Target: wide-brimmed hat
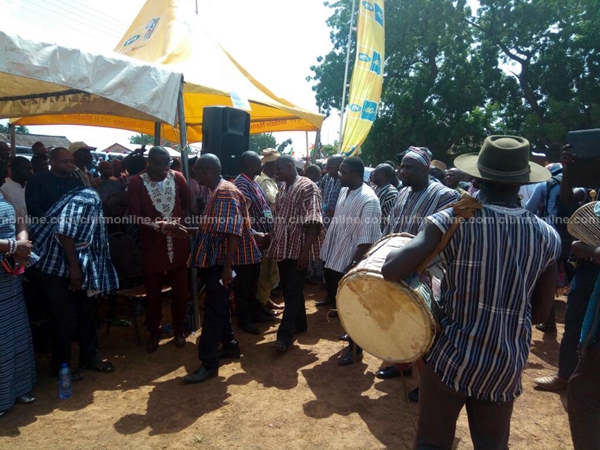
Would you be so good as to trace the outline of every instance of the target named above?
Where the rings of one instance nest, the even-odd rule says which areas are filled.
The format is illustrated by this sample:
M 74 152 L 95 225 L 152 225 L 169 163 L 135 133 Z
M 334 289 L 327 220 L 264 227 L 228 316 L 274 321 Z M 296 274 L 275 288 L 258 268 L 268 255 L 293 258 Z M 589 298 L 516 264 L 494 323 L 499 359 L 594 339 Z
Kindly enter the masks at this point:
M 72 153 L 73 154 L 77 151 L 81 149 L 92 150 L 96 150 L 97 148 L 98 147 L 93 147 L 86 144 L 85 142 L 81 141 L 76 141 L 78 142 L 74 142 L 68 147 L 68 151 Z
M 279 158 L 280 154 L 276 149 L 270 148 L 266 148 L 268 149 L 264 149 L 261 153 L 262 157 L 261 161 L 262 163 L 263 164 L 276 161 Z
M 458 156 L 454 161 L 454 165 L 463 172 L 477 179 L 502 184 L 520 185 L 537 183 L 545 181 L 551 178 L 550 172 L 543 167 L 529 160 L 530 143 L 522 137 L 512 136 L 494 135 L 486 138 L 479 153 L 471 153 Z
M 430 168 L 432 168 L 434 167 L 444 171 L 447 169 L 447 165 L 441 161 L 437 160 L 432 160 L 430 164 Z

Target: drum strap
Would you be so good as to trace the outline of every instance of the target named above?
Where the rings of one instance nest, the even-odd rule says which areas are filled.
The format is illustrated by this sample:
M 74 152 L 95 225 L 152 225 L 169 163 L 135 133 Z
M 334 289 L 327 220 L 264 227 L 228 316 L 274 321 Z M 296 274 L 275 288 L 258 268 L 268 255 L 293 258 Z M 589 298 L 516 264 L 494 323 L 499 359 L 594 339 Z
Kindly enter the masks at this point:
M 457 219 L 463 219 L 463 220 L 455 220 L 447 231 L 443 236 L 440 242 L 432 254 L 422 262 L 420 266 L 415 270 L 419 275 L 426 269 L 431 261 L 442 252 L 447 245 L 459 226 L 464 220 L 473 217 L 476 211 L 481 209 L 483 205 L 470 195 L 468 194 L 463 194 L 456 203 L 451 205 Z

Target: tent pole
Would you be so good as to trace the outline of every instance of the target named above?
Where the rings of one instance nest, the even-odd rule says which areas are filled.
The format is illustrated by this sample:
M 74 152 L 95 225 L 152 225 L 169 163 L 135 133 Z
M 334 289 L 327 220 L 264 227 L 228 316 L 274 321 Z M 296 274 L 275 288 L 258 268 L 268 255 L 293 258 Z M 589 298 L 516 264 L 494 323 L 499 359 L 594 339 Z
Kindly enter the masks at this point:
M 355 12 L 356 0 L 353 0 L 350 24 L 348 38 L 347 51 L 344 76 L 343 91 L 342 103 L 341 108 L 341 114 L 339 136 L 339 150 L 341 153 L 343 137 L 344 115 L 348 77 L 350 57 L 352 40 L 352 34 L 354 22 L 354 16 Z
M 159 122 L 155 122 L 154 127 L 154 146 L 160 146 L 161 144 L 161 123 Z
M 317 130 L 315 138 L 314 148 L 312 158 L 312 163 L 315 164 L 317 159 L 320 154 L 321 146 L 321 130 Z
M 16 155 L 16 139 L 15 130 L 16 128 L 14 124 L 9 123 L 8 128 L 9 126 L 9 133 L 11 152 L 11 158 L 15 157 Z
M 184 80 L 182 76 L 178 99 L 177 103 L 178 119 L 180 134 L 180 143 L 182 170 L 185 177 L 189 185 L 190 176 L 189 163 L 187 155 L 187 125 L 185 119 L 185 114 L 183 96 L 183 90 Z M 189 274 L 191 281 L 191 287 L 193 314 L 193 325 L 196 330 L 200 328 L 200 318 L 198 292 L 197 269 L 193 266 L 193 260 L 189 270 Z M 189 232 L 188 237 L 191 249 L 195 241 L 195 234 Z M 186 213 L 188 219 L 191 218 L 191 211 L 189 207 Z

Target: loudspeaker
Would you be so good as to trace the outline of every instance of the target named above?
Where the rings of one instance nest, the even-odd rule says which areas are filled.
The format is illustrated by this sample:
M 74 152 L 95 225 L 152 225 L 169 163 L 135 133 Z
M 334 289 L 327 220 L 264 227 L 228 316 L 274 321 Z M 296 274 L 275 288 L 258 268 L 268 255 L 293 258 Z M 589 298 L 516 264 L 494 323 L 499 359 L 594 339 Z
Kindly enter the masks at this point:
M 202 130 L 203 136 L 202 149 L 202 153 L 211 153 L 217 155 L 221 162 L 223 177 L 237 177 L 241 172 L 241 155 L 249 149 L 250 114 L 245 111 L 229 107 L 221 106 L 203 107 L 203 115 Z

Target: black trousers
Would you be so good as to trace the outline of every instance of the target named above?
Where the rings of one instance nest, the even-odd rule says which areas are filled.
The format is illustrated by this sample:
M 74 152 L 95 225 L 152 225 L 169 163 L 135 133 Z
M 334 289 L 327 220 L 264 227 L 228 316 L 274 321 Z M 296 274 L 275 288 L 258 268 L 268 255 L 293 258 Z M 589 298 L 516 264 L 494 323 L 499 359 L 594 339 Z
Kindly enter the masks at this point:
M 207 369 L 217 369 L 219 364 L 217 355 L 219 344 L 226 344 L 234 340 L 231 322 L 231 314 L 229 302 L 230 289 L 224 287 L 220 282 L 223 266 L 215 266 L 205 270 L 207 295 L 204 308 L 204 317 L 198 352 L 199 358 Z
M 277 334 L 277 339 L 282 341 L 287 345 L 291 345 L 295 331 L 303 331 L 307 329 L 307 319 L 305 306 L 304 289 L 306 280 L 307 270 L 298 270 L 297 265 L 298 261 L 287 259 L 278 262 L 278 266 L 280 275 L 280 281 L 285 304 L 283 315 Z
M 48 297 L 56 329 L 56 333 L 52 351 L 51 370 L 58 372 L 62 363 L 70 363 L 72 341 L 76 340 L 80 348 L 79 361 L 80 365 L 90 365 L 96 357 L 98 343 L 93 310 L 93 301 L 84 290 L 73 291 L 69 290 L 70 279 L 56 276 L 37 271 L 36 277 L 40 282 Z
M 442 449 L 451 449 L 454 439 L 456 423 L 462 408 L 466 406 L 471 437 L 475 450 L 507 450 L 510 432 L 510 422 L 512 414 L 514 400 L 503 402 L 496 402 L 481 400 L 463 395 L 444 384 L 440 378 L 427 364 L 423 364 L 420 370 L 419 403 L 419 420 L 415 447 L 419 450 Z
M 331 297 L 334 301 L 334 306 L 336 305 L 336 301 L 335 301 L 337 293 L 338 285 L 340 281 L 343 277 L 345 273 L 335 271 L 331 269 L 325 268 L 324 271 L 324 275 L 326 286 L 327 297 Z
M 233 285 L 237 311 L 238 323 L 245 324 L 252 322 L 252 315 L 261 310 L 261 306 L 256 297 L 257 288 L 261 265 L 258 263 L 256 264 L 240 265 L 233 268 L 236 273 Z

